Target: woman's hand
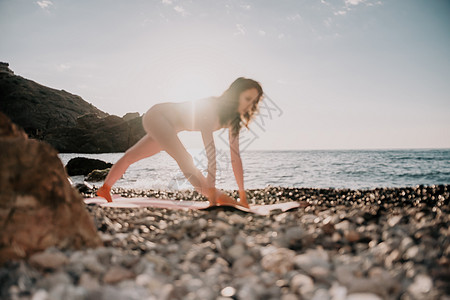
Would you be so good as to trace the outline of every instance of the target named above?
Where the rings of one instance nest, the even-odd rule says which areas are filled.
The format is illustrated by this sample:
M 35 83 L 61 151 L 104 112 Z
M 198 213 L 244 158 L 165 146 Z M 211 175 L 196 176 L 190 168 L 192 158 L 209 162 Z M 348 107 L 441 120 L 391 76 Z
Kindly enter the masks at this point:
M 206 192 L 209 203 L 210 201 L 210 206 L 215 206 L 217 202 L 216 201 L 218 194 L 218 190 L 214 187 L 208 187 Z
M 240 199 L 239 204 L 247 208 L 249 208 L 249 205 L 248 204 L 246 195 L 245 190 L 239 190 L 239 197 Z

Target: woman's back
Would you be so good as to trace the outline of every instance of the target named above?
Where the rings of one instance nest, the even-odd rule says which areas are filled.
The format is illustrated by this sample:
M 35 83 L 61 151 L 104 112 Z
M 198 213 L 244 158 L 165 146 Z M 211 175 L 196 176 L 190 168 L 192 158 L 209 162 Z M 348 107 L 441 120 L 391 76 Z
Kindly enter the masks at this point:
M 210 97 L 202 99 L 177 103 L 169 102 L 171 103 L 166 103 L 165 108 L 163 112 L 168 119 L 173 125 L 177 132 L 182 131 L 214 131 L 221 128 L 217 111 L 216 101 L 214 101 L 214 97 Z

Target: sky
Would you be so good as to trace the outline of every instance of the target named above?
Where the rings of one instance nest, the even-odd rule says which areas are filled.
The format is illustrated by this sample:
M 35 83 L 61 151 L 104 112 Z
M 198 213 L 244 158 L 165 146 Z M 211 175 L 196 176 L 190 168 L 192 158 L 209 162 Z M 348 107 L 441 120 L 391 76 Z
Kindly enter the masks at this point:
M 77 95 L 105 112 L 122 116 L 129 111 L 143 113 L 153 105 L 162 102 L 179 102 L 219 95 L 238 77 L 243 76 L 260 81 L 266 95 L 258 116 L 248 130 L 242 132 L 241 149 L 260 150 L 450 148 L 450 1 L 442 0 L 230 0 L 216 1 L 198 0 L 71 1 L 67 0 L 0 0 L 0 61 L 7 62 L 16 74 L 53 88 L 62 89 Z M 179 135 L 188 148 L 200 148 L 202 144 L 200 133 L 184 133 Z M 216 145 L 225 149 L 226 132 L 215 133 Z

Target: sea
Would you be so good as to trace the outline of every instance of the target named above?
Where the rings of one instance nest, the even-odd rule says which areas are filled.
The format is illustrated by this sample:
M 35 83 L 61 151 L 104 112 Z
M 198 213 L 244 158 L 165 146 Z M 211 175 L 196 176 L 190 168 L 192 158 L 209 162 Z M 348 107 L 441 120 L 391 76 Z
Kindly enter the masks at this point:
M 413 187 L 419 185 L 426 186 L 444 184 L 450 184 L 450 149 L 409 149 L 405 150 L 306 150 L 284 151 L 258 151 L 246 150 L 241 153 L 244 172 L 244 185 L 246 189 L 259 189 L 271 186 L 309 188 L 368 189 L 386 187 Z M 113 186 L 141 190 L 146 189 L 175 190 L 193 189 L 190 184 L 183 175 L 174 159 L 165 152 L 162 152 L 131 165 L 121 179 Z M 230 161 L 229 152 L 218 149 L 217 154 L 217 164 L 216 187 L 227 190 L 238 190 Z M 85 154 L 75 153 L 66 154 L 59 154 L 64 165 L 73 157 L 83 157 L 99 159 L 114 164 L 124 153 Z M 207 159 L 204 150 L 193 149 L 189 150 L 197 167 L 206 174 L 207 166 Z M 84 176 L 72 176 L 73 184 L 84 182 Z M 100 186 L 103 182 L 87 182 L 91 185 Z

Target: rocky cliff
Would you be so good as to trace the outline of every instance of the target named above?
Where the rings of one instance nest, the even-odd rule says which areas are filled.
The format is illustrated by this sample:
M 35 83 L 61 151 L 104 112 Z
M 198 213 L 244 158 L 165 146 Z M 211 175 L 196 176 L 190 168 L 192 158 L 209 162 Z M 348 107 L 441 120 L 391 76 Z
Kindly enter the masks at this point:
M 139 140 L 145 133 L 141 124 L 141 119 L 137 113 L 125 115 L 123 118 L 105 113 L 76 95 L 71 94 L 63 90 L 58 90 L 43 86 L 35 82 L 14 74 L 7 63 L 0 63 L 0 111 L 10 117 L 13 122 L 21 126 L 30 137 L 46 141 L 60 152 L 94 153 L 109 152 L 123 152 Z

